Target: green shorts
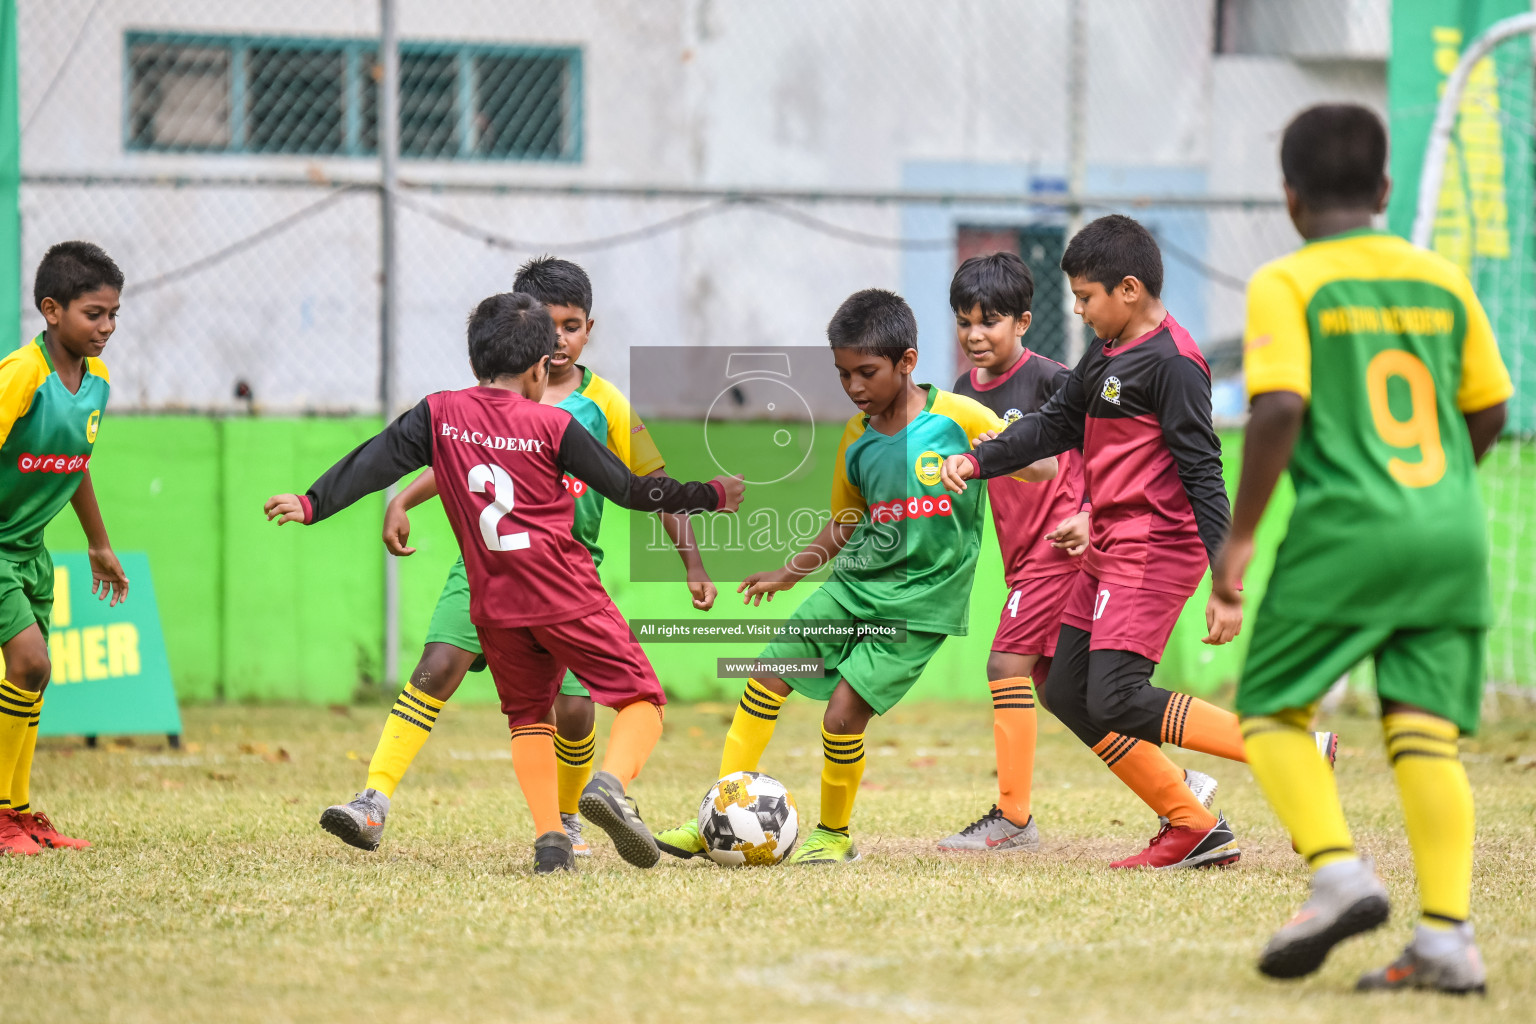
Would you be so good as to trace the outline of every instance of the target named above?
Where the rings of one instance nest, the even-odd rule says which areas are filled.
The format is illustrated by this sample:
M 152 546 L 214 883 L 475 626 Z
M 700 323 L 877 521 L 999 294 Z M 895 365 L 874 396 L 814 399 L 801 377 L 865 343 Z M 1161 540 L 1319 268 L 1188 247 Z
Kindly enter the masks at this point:
M 484 671 L 486 665 L 477 631 L 470 618 L 470 595 L 466 569 L 462 557 L 452 567 L 432 615 L 425 643 L 446 643 L 477 655 L 469 671 Z M 589 692 L 571 672 L 567 669 L 559 691 L 562 695 L 590 697 Z
M 820 701 L 828 701 L 840 677 L 879 714 L 884 714 L 905 696 L 948 635 L 908 630 L 906 642 L 861 641 L 849 638 L 804 638 L 771 642 L 758 657 L 766 659 L 822 658 L 826 675 L 820 678 L 785 678 L 784 682 L 797 692 Z M 823 588 L 808 597 L 793 614 L 791 620 L 857 620 L 857 616 L 850 612 Z
M 54 596 L 54 565 L 50 555 L 46 549 L 30 559 L 16 561 L 0 558 L 0 643 L 7 643 L 33 624 L 39 627 L 45 641 L 48 637 Z
M 1477 731 L 1483 693 L 1486 629 L 1454 627 L 1414 629 L 1385 626 L 1333 625 L 1292 620 L 1266 613 L 1261 606 L 1236 697 L 1236 712 L 1245 716 L 1274 714 L 1287 709 L 1307 707 L 1322 697 L 1339 678 L 1366 657 L 1374 658 L 1377 692 L 1382 699 L 1413 705 L 1455 723 L 1464 735 Z

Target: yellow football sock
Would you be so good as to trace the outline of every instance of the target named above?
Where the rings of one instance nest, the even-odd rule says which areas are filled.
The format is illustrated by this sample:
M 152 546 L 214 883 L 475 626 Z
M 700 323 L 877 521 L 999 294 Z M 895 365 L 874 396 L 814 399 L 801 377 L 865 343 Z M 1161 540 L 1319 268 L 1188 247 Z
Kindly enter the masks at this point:
M 30 811 L 30 800 L 29 791 L 31 770 L 36 748 L 41 709 L 43 704 L 43 694 L 39 692 L 27 725 L 15 767 L 12 774 L 10 788 L 10 797 L 12 809 L 18 813 L 26 813 Z
M 556 760 L 553 739 L 555 726 L 539 723 L 511 729 L 511 748 L 515 774 L 532 816 L 536 836 L 552 832 L 563 832 L 563 824 L 559 814 Z
M 562 814 L 577 814 L 580 794 L 592 777 L 595 754 L 595 725 L 586 737 L 580 740 L 568 740 L 556 733 L 554 739 L 556 757 L 559 800 L 559 809 Z
M 1241 721 L 1248 763 L 1253 775 L 1304 859 L 1314 871 L 1328 864 L 1358 857 L 1339 800 L 1335 775 L 1320 752 L 1309 726 L 1313 711 L 1309 708 L 1293 708 L 1271 716 L 1246 717 Z
M 1474 826 L 1473 796 L 1456 746 L 1460 731 L 1454 723 L 1425 713 L 1394 713 L 1383 717 L 1386 744 L 1403 805 L 1406 830 L 1413 855 L 1420 894 L 1422 923 L 1433 928 L 1447 929 L 1469 918 Z
M 722 778 L 735 772 L 756 770 L 762 754 L 771 740 L 779 713 L 787 698 L 772 691 L 754 679 L 749 679 L 733 719 L 723 750 L 718 777 Z
M 367 786 L 390 797 L 428 737 L 445 703 L 408 683 L 397 699 L 386 720 L 385 727 L 369 765 Z
M 35 706 L 41 698 L 41 694 L 23 690 L 6 680 L 0 682 L 0 810 L 11 809 L 11 786 L 14 773 L 29 732 L 36 733 L 29 728 Z
M 863 734 L 838 735 L 829 733 L 823 726 L 822 735 L 824 751 L 821 792 L 820 824 L 830 829 L 846 831 L 849 825 L 853 806 L 865 767 Z

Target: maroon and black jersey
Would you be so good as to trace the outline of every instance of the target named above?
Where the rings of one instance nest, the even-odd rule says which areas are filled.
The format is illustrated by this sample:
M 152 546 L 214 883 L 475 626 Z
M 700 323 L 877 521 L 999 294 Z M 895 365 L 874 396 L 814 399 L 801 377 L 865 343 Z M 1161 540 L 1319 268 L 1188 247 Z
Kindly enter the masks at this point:
M 317 522 L 424 465 L 433 465 L 440 498 L 464 556 L 471 596 L 471 619 L 477 626 L 520 627 L 572 621 L 606 606 L 610 600 L 597 575 L 591 555 L 573 534 L 574 500 L 561 480 L 568 473 L 619 505 L 644 511 L 676 513 L 714 511 L 723 493 L 710 483 L 684 483 L 664 477 L 638 477 L 565 410 L 538 403 L 506 389 L 476 387 L 432 394 L 328 470 L 303 497 L 307 522 Z
M 1029 483 L 1006 477 L 995 479 L 987 486 L 1008 585 L 1015 586 L 1024 579 L 1052 576 L 1079 570 L 1082 559 L 1052 546 L 1045 536 L 1082 508 L 1084 490 L 1081 452 L 1069 449 L 1058 454 L 1058 472 L 1053 480 Z M 1020 359 L 1002 376 L 988 383 L 979 382 L 979 370 L 974 369 L 957 379 L 953 391 L 981 402 L 1009 424 L 1041 408 L 1069 378 L 1072 372 L 1064 365 L 1026 349 Z
M 1008 474 L 1044 457 L 1080 447 L 1085 456 L 1085 483 L 1093 504 L 1090 544 L 1084 568 L 1096 578 L 1123 585 L 1186 595 L 1194 591 L 1229 528 L 1229 506 L 1222 475 L 1220 444 L 1213 429 L 1209 369 L 1193 339 L 1170 315 L 1150 333 L 1118 345 L 1098 339 L 1052 398 L 1038 412 L 1020 418 L 995 439 L 974 449 L 979 477 L 990 478 Z

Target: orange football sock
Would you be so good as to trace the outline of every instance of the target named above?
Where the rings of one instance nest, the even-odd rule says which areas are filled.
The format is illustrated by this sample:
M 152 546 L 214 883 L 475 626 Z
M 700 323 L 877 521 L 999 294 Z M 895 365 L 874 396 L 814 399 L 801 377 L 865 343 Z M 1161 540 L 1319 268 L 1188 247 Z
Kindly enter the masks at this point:
M 514 770 L 519 784 L 532 815 L 536 835 L 554 831 L 564 832 L 559 810 L 557 771 L 554 743 L 555 726 L 542 723 L 516 727 L 512 731 L 511 746 Z
M 1161 729 L 1163 742 L 1232 760 L 1246 763 L 1247 758 L 1240 725 L 1236 715 L 1186 694 L 1173 693 L 1165 712 Z
M 1111 732 L 1093 748 L 1109 769 L 1155 812 L 1175 826 L 1204 830 L 1214 827 L 1218 819 L 1196 799 L 1184 781 L 1183 772 L 1166 757 L 1158 746 Z
M 662 733 L 663 713 L 661 706 L 641 699 L 626 706 L 619 711 L 611 728 L 602 770 L 611 773 L 627 787 L 637 777 Z
M 1020 827 L 1028 822 L 1031 812 L 1032 769 L 1037 737 L 1036 707 L 1031 679 L 1027 677 L 1013 677 L 989 681 L 994 709 L 994 735 L 999 792 L 998 808 L 1009 821 Z

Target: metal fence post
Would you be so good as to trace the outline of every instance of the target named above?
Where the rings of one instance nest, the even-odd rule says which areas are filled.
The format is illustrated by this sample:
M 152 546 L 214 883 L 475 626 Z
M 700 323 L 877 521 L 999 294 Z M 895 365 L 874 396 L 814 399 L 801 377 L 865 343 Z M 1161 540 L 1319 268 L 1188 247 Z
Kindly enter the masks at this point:
M 1070 7 L 1070 51 L 1068 73 L 1068 211 L 1066 241 L 1068 244 L 1085 223 L 1082 199 L 1086 193 L 1087 149 L 1086 127 L 1088 82 L 1087 78 L 1086 7 L 1089 0 L 1075 0 Z M 1069 289 L 1065 296 L 1065 314 L 1068 327 L 1066 353 L 1068 364 L 1075 367 L 1084 354 L 1084 339 L 1082 325 L 1072 326 L 1075 315 L 1075 298 Z
M 397 252 L 396 193 L 398 182 L 399 116 L 399 62 L 395 0 L 380 0 L 380 57 L 382 68 L 380 87 L 378 132 L 380 163 L 380 407 L 385 424 L 395 417 L 397 388 L 395 358 L 398 321 L 397 290 L 399 286 Z M 397 560 L 386 551 L 384 555 L 384 626 L 383 677 L 390 689 L 399 684 L 400 608 L 399 580 Z M 386 492 L 386 501 L 394 495 L 396 488 L 392 487 Z

